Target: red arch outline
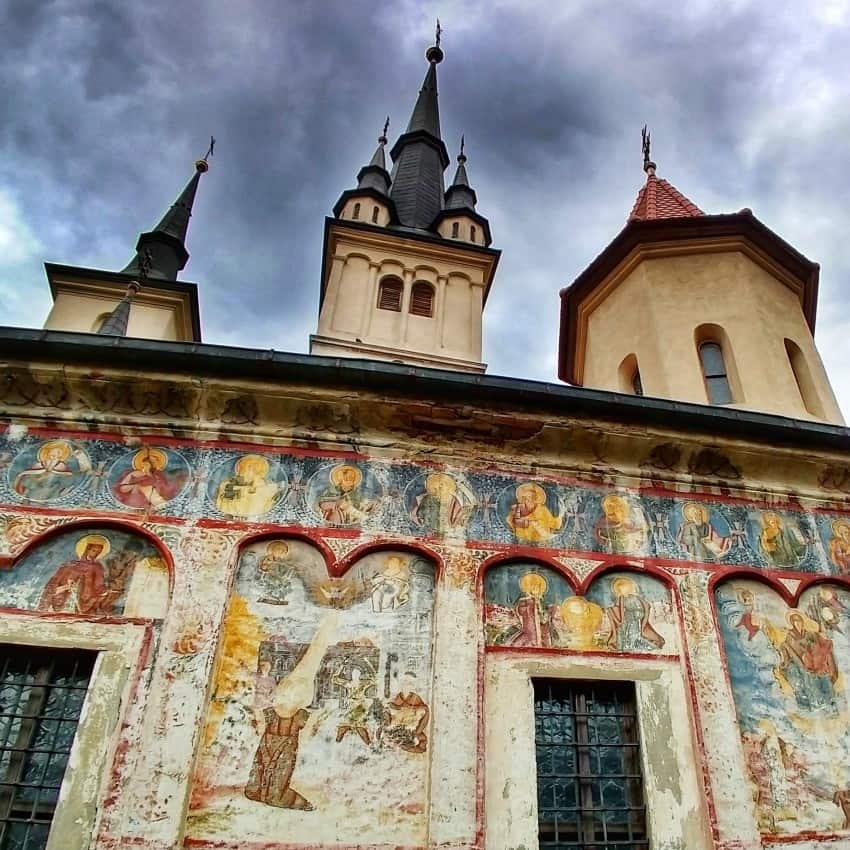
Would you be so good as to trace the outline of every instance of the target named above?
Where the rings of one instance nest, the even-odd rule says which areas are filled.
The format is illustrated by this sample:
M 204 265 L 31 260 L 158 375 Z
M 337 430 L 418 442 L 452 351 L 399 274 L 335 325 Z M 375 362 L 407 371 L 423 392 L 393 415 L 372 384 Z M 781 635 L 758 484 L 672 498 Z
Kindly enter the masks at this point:
M 407 541 L 403 542 L 387 539 L 369 541 L 359 545 L 342 558 L 335 562 L 329 575 L 336 578 L 342 577 L 358 562 L 370 554 L 382 551 L 401 551 L 420 555 L 433 563 L 435 567 L 435 581 L 439 580 L 444 570 L 443 559 L 433 550 L 417 541 Z
M 575 594 L 580 583 L 577 577 L 566 567 L 554 559 L 534 549 L 523 549 L 519 551 L 515 550 L 508 553 L 498 553 L 487 558 L 480 566 L 476 583 L 482 606 L 484 604 L 483 589 L 484 576 L 490 570 L 495 567 L 519 563 L 534 564 L 551 568 L 565 578 Z
M 638 566 L 620 563 L 603 563 L 594 568 L 581 582 L 576 590 L 577 594 L 585 596 L 590 587 L 597 579 L 610 572 L 626 572 L 639 575 L 646 574 L 660 581 L 669 591 L 672 599 L 676 597 L 677 587 L 672 575 L 667 572 L 657 565 L 649 564 Z

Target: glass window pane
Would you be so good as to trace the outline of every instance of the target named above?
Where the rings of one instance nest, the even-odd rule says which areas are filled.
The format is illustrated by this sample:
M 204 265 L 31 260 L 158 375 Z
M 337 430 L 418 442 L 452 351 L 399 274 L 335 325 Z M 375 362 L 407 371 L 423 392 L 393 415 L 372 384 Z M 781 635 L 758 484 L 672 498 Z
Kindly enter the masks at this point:
M 699 349 L 700 356 L 704 373 L 707 378 L 726 374 L 726 370 L 721 348 L 717 343 L 712 343 L 708 342 L 701 345 Z
M 723 376 L 721 377 L 712 377 L 706 378 L 706 384 L 710 403 L 717 405 L 728 404 L 733 401 L 727 377 Z

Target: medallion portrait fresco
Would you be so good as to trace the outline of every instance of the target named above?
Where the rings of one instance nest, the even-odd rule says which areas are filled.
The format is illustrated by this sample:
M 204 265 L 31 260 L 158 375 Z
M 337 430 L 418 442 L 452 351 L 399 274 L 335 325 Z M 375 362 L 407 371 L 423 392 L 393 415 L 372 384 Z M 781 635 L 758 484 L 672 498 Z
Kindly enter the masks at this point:
M 668 588 L 657 578 L 630 571 L 616 571 L 603 574 L 594 580 L 584 595 L 577 595 L 565 577 L 552 568 L 532 563 L 510 563 L 490 568 L 484 577 L 485 637 L 487 645 L 535 648 L 558 648 L 581 651 L 645 653 L 674 653 L 678 650 L 672 602 Z
M 362 841 L 416 846 L 425 840 L 427 801 L 427 754 L 430 744 L 431 651 L 435 566 L 421 557 L 401 551 L 383 551 L 366 555 L 341 578 L 330 578 L 320 552 L 301 540 L 277 538 L 248 546 L 241 555 L 225 621 L 221 655 L 194 784 L 188 825 L 190 837 L 211 840 L 239 833 L 245 840 L 274 841 L 285 833 L 288 841 L 304 844 L 335 840 L 339 823 L 356 831 Z M 355 802 L 367 797 L 381 800 L 380 811 L 363 811 Z
M 32 502 L 43 503 L 60 500 L 71 495 L 89 480 L 92 469 L 92 463 L 86 451 L 74 442 L 62 439 L 54 439 L 34 445 L 18 453 L 9 467 L 7 476 L 10 489 L 21 499 Z
M 405 505 L 411 521 L 426 533 L 439 534 L 450 536 L 463 531 L 467 526 L 477 504 L 475 495 L 468 483 L 460 477 L 441 472 L 432 472 L 416 476 L 405 490 Z
M 244 454 L 220 464 L 213 470 L 208 487 L 209 498 L 219 511 L 223 514 L 239 518 L 257 518 L 268 514 L 285 493 L 287 484 L 285 475 L 276 461 L 259 454 Z
M 96 616 L 163 617 L 168 604 L 170 578 L 167 567 L 160 552 L 145 538 L 113 528 L 70 530 L 46 540 L 29 551 L 14 564 L 0 570 L 0 607 Z
M 801 523 L 796 516 L 772 510 L 750 512 L 748 519 L 747 529 L 752 547 L 766 565 L 773 568 L 800 569 L 808 553 L 813 540 L 807 524 Z
M 128 453 L 116 460 L 109 470 L 108 479 L 110 492 L 115 500 L 126 507 L 148 511 L 155 511 L 174 499 L 183 491 L 191 477 L 189 465 L 183 456 L 177 452 L 163 447 L 146 446 Z
M 778 593 L 760 581 L 737 578 L 719 584 L 715 590 L 716 609 L 741 735 L 741 741 L 762 833 L 782 835 L 813 831 L 826 833 L 850 829 L 850 591 L 836 584 L 818 584 L 803 592 L 797 605 L 790 608 Z
M 705 563 L 720 562 L 727 558 L 735 546 L 737 541 L 731 527 L 720 507 L 710 507 L 704 502 L 686 501 L 678 505 L 679 509 L 671 513 L 669 520 L 670 533 L 685 557 L 689 560 Z
M 555 487 L 535 481 L 522 481 L 503 490 L 498 499 L 498 511 L 503 523 L 510 531 L 517 542 L 525 544 L 544 544 L 554 540 L 564 528 L 567 509 Z
M 346 462 L 323 467 L 314 474 L 309 484 L 307 497 L 309 505 L 325 524 L 337 526 L 362 526 L 372 516 L 379 512 L 383 495 L 383 488 L 367 464 Z

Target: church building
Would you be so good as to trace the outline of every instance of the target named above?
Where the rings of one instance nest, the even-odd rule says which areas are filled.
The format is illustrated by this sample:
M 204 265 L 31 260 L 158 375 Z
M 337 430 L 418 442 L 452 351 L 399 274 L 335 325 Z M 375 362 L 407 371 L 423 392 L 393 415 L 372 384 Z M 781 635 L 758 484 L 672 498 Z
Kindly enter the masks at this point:
M 197 284 L 183 280 L 191 211 L 211 175 L 206 157 L 160 222 L 140 236 L 130 262 L 119 271 L 46 264 L 53 305 L 43 329 L 0 329 L 0 850 L 836 850 L 850 847 L 850 436 L 814 343 L 819 269 L 749 211 L 708 214 L 657 173 L 644 135 L 644 182 L 622 230 L 572 282 L 552 275 L 551 306 L 560 302 L 559 384 L 489 376 L 482 355 L 483 317 L 491 287 L 516 284 L 496 277 L 500 255 L 462 143 L 454 164 L 441 135 L 437 77 L 444 55 L 437 37 L 406 130 L 391 144 L 386 132 L 325 219 L 317 323 L 306 355 L 203 344 Z

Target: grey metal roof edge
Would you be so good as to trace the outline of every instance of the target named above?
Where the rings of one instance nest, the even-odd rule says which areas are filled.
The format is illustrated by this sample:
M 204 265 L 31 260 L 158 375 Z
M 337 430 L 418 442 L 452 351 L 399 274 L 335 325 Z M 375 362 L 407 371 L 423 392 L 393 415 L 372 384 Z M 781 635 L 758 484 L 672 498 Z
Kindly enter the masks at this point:
M 500 376 L 478 375 L 375 361 L 327 357 L 206 344 L 179 343 L 66 332 L 0 327 L 0 358 L 82 365 L 128 367 L 141 372 L 158 371 L 241 379 L 278 380 L 309 385 L 394 392 L 400 396 L 454 401 L 492 406 L 496 403 L 578 417 L 656 426 L 770 444 L 850 452 L 850 428 L 734 409 L 720 408 Z

